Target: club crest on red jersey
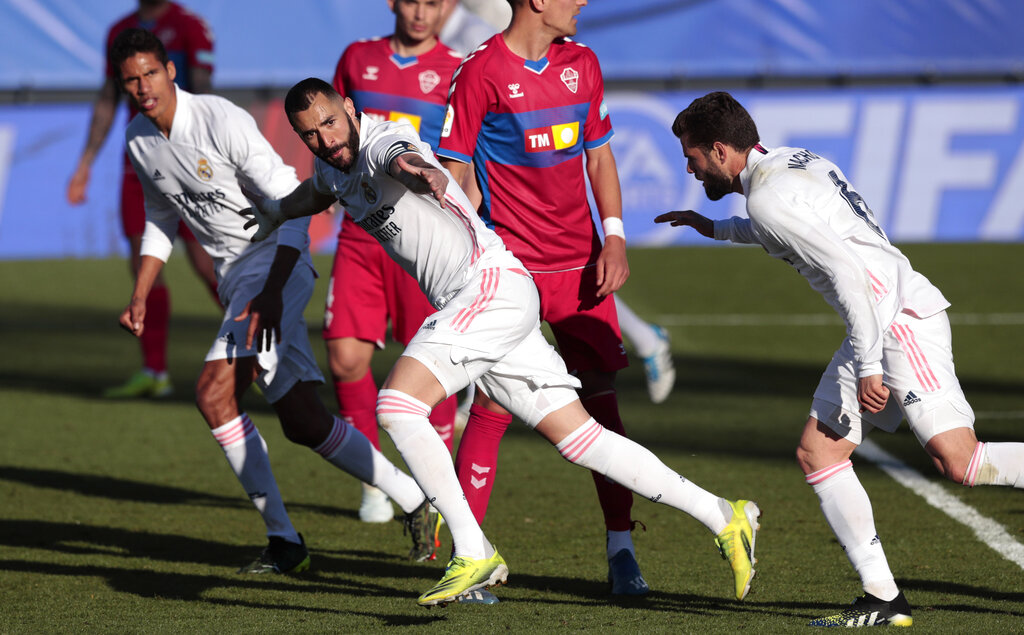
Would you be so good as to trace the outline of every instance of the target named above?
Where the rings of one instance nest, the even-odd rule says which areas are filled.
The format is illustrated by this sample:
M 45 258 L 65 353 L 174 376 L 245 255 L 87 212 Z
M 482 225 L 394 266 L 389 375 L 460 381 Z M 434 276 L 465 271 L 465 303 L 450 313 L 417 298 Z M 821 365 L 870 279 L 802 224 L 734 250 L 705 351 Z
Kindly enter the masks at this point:
M 196 173 L 199 178 L 204 181 L 210 181 L 213 177 L 213 171 L 207 159 L 203 158 L 200 158 L 197 165 Z
M 440 75 L 432 69 L 421 72 L 418 77 L 419 81 L 419 87 L 424 94 L 428 94 L 437 87 L 441 80 Z
M 566 67 L 561 73 L 560 78 L 567 88 L 573 93 L 577 93 L 579 73 L 571 67 Z

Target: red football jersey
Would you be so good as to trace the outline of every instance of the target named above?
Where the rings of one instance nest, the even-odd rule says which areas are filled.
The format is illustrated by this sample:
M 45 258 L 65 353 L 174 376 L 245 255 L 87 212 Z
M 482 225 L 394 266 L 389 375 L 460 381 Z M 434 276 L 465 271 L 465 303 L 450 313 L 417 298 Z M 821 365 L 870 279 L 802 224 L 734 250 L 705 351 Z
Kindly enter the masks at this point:
M 452 75 L 462 60 L 461 56 L 440 42 L 429 51 L 419 56 L 402 57 L 391 49 L 390 36 L 355 42 L 346 48 L 337 65 L 332 86 L 342 95 L 352 99 L 358 112 L 363 112 L 379 120 L 409 121 L 418 132 L 422 140 L 436 150 L 444 117 L 445 107 Z
M 194 68 L 205 68 L 212 73 L 214 60 L 213 47 L 213 35 L 204 19 L 172 1 L 167 10 L 156 20 L 144 22 L 139 20 L 137 13 L 133 12 L 113 25 L 109 31 L 106 44 L 107 58 L 106 71 L 108 77 L 115 77 L 115 72 L 109 61 L 109 49 L 115 37 L 126 29 L 135 27 L 144 28 L 154 33 L 162 42 L 167 52 L 169 60 L 174 62 L 177 72 L 175 83 L 186 90 L 191 90 L 189 83 L 189 69 Z M 137 112 L 130 103 L 130 116 L 134 117 Z
M 438 157 L 473 163 L 483 195 L 482 216 L 494 227 L 510 250 L 532 271 L 556 271 L 581 267 L 597 259 L 601 246 L 586 195 L 584 151 L 609 143 L 613 133 L 604 100 L 603 78 L 596 55 L 588 48 L 567 38 L 556 40 L 541 61 L 527 60 L 511 52 L 499 33 L 467 57 L 454 76 Z

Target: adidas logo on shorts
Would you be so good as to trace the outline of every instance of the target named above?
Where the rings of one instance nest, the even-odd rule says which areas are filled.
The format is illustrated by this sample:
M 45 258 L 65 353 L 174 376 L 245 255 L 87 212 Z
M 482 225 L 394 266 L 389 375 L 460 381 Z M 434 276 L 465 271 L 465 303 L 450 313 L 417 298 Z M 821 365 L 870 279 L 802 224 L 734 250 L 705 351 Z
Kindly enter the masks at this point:
M 424 324 L 422 328 L 425 329 L 434 330 L 436 326 L 436 319 Z
M 918 397 L 912 392 L 908 392 L 903 402 L 903 406 L 906 407 L 912 404 L 917 403 L 922 400 Z

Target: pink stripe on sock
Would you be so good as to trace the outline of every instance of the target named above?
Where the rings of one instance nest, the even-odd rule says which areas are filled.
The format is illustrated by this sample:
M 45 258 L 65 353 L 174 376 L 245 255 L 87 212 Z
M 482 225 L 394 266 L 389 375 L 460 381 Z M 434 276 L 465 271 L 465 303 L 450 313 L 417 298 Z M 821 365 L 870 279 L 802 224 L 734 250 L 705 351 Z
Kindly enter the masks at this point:
M 590 424 L 584 431 L 580 432 L 579 436 L 570 443 L 559 450 L 560 454 L 567 460 L 574 463 L 585 453 L 600 436 L 603 431 L 602 427 L 593 420 Z
M 963 484 L 969 487 L 974 487 L 980 467 L 984 450 L 985 443 L 978 442 L 973 453 L 964 477 Z
M 852 468 L 852 460 L 848 460 L 835 464 L 814 472 L 810 474 L 806 475 L 805 479 L 808 484 L 812 486 L 818 484 L 848 468 Z
M 349 432 L 349 425 L 337 417 L 333 417 L 334 424 L 327 438 L 313 450 L 325 458 L 331 457 L 344 442 Z
M 222 430 L 223 426 L 212 432 L 216 440 L 222 448 L 228 447 L 249 436 L 255 432 L 255 427 L 251 420 L 247 416 L 243 414 L 238 422 L 230 427 Z
M 378 397 L 377 412 L 382 413 L 393 413 L 410 414 L 428 416 L 431 410 L 420 403 L 418 403 L 392 395 Z

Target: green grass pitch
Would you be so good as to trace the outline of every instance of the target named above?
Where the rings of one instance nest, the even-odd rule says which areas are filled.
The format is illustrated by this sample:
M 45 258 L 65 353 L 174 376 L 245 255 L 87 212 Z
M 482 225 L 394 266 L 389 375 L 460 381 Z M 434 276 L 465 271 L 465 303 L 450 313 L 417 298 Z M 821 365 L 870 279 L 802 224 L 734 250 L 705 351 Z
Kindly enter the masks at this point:
M 668 325 L 679 375 L 675 391 L 662 406 L 649 404 L 638 362 L 619 375 L 620 405 L 629 434 L 682 474 L 718 495 L 756 499 L 764 510 L 753 591 L 742 604 L 731 599 L 731 578 L 706 529 L 684 514 L 638 498 L 633 513 L 647 528 L 634 533 L 640 564 L 653 592 L 644 600 L 615 600 L 606 593 L 603 526 L 589 474 L 565 463 L 541 438 L 515 423 L 503 443 L 497 482 L 485 529 L 509 562 L 511 573 L 498 605 L 422 610 L 414 599 L 440 577 L 443 562 L 408 563 L 401 526 L 362 525 L 357 519 L 359 485 L 308 450 L 286 442 L 270 409 L 251 393 L 244 404 L 270 445 L 271 461 L 294 522 L 310 544 L 314 568 L 301 576 L 241 577 L 233 571 L 259 553 L 265 543 L 262 526 L 193 404 L 193 383 L 219 320 L 218 311 L 177 253 L 167 268 L 173 303 L 169 363 L 177 394 L 165 402 L 107 402 L 97 397 L 102 388 L 125 379 L 137 366 L 137 343 L 115 325 L 131 289 L 123 260 L 0 262 L 0 632 L 555 632 L 803 632 L 808 619 L 835 611 L 860 593 L 859 584 L 792 457 L 818 375 L 844 334 L 828 307 L 797 274 L 755 249 L 677 248 L 631 251 L 632 277 L 621 294 L 639 314 Z M 895 575 L 914 608 L 915 626 L 928 632 L 1012 633 L 1024 630 L 1024 571 L 869 462 L 854 458 L 858 473 L 873 501 L 877 525 Z M 950 298 L 959 375 L 985 440 L 1024 441 L 1024 245 L 907 245 L 909 258 Z M 894 435 L 875 433 L 871 439 L 1024 542 L 1024 492 L 1000 488 L 967 489 L 941 481 L 906 427 Z M 321 326 L 324 279 L 307 313 L 313 345 L 324 368 Z M 393 346 L 374 361 L 379 381 L 397 353 Z M 324 387 L 321 398 L 333 409 L 333 393 Z M 320 272 L 329 272 L 329 259 L 319 257 Z

